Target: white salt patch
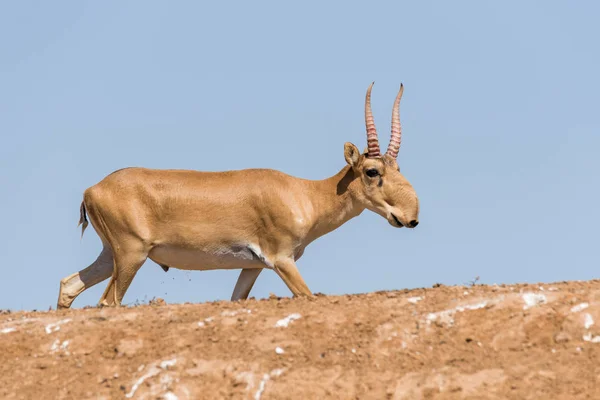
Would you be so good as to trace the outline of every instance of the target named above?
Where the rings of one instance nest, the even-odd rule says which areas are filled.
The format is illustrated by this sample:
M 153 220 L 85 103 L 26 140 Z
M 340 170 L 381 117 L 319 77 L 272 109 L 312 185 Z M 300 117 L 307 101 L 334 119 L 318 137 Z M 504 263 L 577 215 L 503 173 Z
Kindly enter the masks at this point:
M 356 349 L 352 348 L 351 351 L 352 353 L 356 354 Z
M 223 311 L 221 314 L 221 316 L 234 316 L 238 313 L 235 311 Z
M 278 354 L 283 354 L 285 351 L 280 347 L 276 347 L 275 352 Z
M 422 298 L 421 296 L 420 296 L 416 296 L 418 297 L 411 297 L 407 299 L 408 302 L 414 304 L 415 304 L 423 299 Z
M 175 365 L 177 361 L 176 359 L 171 359 L 173 360 L 166 360 L 161 362 L 160 364 L 160 368 L 165 369 L 166 369 Z
M 250 314 L 252 311 L 248 309 L 240 309 L 242 310 L 230 311 L 224 311 L 220 314 L 223 316 L 234 316 L 240 313 L 245 313 Z
M 426 318 L 428 324 L 429 324 L 434 321 L 435 321 L 439 318 L 441 322 L 443 322 L 447 323 L 451 325 L 455 322 L 454 321 L 451 317 L 455 312 L 454 310 L 445 310 L 447 311 L 443 311 L 435 313 L 429 313 Z
M 141 384 L 147 379 L 154 376 L 158 375 L 161 371 L 155 367 L 152 367 L 149 371 L 137 380 L 132 387 L 131 391 L 124 396 L 128 398 L 134 397 L 133 396 Z
M 589 307 L 589 304 L 585 302 L 572 307 L 570 311 L 574 313 L 580 312 L 581 311 Z
M 69 340 L 65 340 L 61 344 L 59 339 L 56 339 L 53 343 L 50 349 L 50 353 L 55 353 L 59 351 L 64 351 L 68 356 L 69 352 L 67 350 L 70 342 Z
M 464 291 L 463 294 L 463 295 L 467 295 L 470 293 L 468 291 Z
M 60 340 L 58 339 L 56 339 L 51 346 L 50 351 L 53 352 L 57 351 L 59 347 L 60 343 Z
M 538 305 L 547 303 L 547 299 L 545 295 L 544 294 L 528 293 L 524 293 L 522 296 L 523 300 L 525 304 L 523 308 L 525 310 L 527 309 Z
M 132 398 L 139 387 L 147 379 L 155 376 L 161 373 L 162 368 L 164 370 L 175 365 L 177 361 L 175 358 L 171 360 L 162 361 L 159 365 L 161 369 L 158 368 L 156 366 L 152 366 L 147 373 L 142 376 L 135 382 L 130 391 L 130 392 L 125 395 L 128 398 Z M 168 387 L 173 381 L 172 377 L 168 375 L 161 377 L 161 382 L 164 386 Z M 177 396 L 169 391 L 163 398 L 172 400 L 176 400 Z M 138 368 L 138 372 L 144 368 L 144 365 L 142 365 Z M 170 393 L 170 398 L 166 396 Z
M 203 320 L 205 321 L 200 321 L 197 323 L 199 327 L 203 327 L 207 324 L 213 321 L 215 319 L 212 317 L 208 317 Z
M 270 378 L 271 377 L 267 374 L 264 374 L 262 379 L 259 385 L 259 389 L 258 390 L 255 394 L 254 399 L 256 400 L 260 400 L 261 397 L 266 385 L 266 383 Z
M 297 313 L 294 313 L 276 322 L 275 327 L 287 327 L 291 321 L 296 320 L 301 318 L 301 315 Z
M 454 323 L 453 315 L 457 312 L 462 312 L 468 310 L 475 310 L 483 308 L 487 306 L 487 301 L 482 301 L 482 302 L 474 304 L 462 306 L 458 306 L 453 309 L 446 310 L 434 313 L 429 313 L 426 317 L 427 323 L 430 324 L 434 321 L 438 320 L 449 325 L 453 325 Z
M 164 400 L 178 400 L 178 398 L 175 394 L 171 392 L 168 392 L 164 394 L 163 397 Z
M 269 374 L 264 374 L 262 379 L 259 385 L 259 388 L 254 397 L 255 400 L 260 400 L 260 399 L 268 381 L 269 381 L 271 377 L 276 377 L 280 376 L 283 372 L 283 370 L 281 369 L 275 369 Z
M 71 319 L 65 319 L 54 323 L 48 324 L 45 328 L 46 333 L 49 334 L 53 332 L 60 330 L 60 325 L 64 324 L 71 321 Z
M 559 290 L 555 287 L 551 287 L 547 290 L 552 291 L 556 291 Z
M 173 383 L 174 379 L 169 375 L 164 375 L 160 377 L 160 382 L 165 389 L 169 388 L 172 383 Z
M 589 313 L 586 313 L 584 317 L 584 325 L 585 329 L 589 329 L 593 324 L 594 326 L 594 321 L 592 317 Z
M 9 328 L 5 328 L 1 330 L 0 329 L 0 333 L 4 334 L 16 331 L 16 328 L 12 327 L 7 327 Z
M 236 380 L 239 382 L 245 382 L 246 384 L 246 390 L 249 390 L 254 387 L 254 375 L 252 372 L 244 371 L 245 372 L 241 372 L 236 375 Z
M 586 333 L 588 334 L 583 335 L 583 340 L 586 341 L 593 343 L 600 343 L 600 336 L 592 336 L 592 334 L 590 333 Z
M 466 310 L 474 310 L 483 308 L 487 305 L 487 301 L 484 301 L 482 302 L 470 305 L 462 306 L 458 306 L 456 307 L 456 311 L 462 312 Z

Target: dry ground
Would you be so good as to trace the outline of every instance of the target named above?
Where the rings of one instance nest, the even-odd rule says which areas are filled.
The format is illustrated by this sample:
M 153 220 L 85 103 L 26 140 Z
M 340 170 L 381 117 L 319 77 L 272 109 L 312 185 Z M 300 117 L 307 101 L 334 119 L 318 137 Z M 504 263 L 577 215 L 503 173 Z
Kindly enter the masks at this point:
M 1 313 L 0 318 L 0 399 L 124 399 L 412 399 L 600 399 L 600 280 L 536 285 L 445 287 L 341 296 L 318 296 L 313 299 L 276 299 L 173 305 L 159 303 L 122 309 L 93 308 L 62 311 Z

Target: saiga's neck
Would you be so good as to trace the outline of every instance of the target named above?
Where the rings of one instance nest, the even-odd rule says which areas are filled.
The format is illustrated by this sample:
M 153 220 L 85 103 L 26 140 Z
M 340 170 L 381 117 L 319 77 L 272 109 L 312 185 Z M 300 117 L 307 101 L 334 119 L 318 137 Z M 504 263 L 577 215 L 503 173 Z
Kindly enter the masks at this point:
M 314 197 L 311 200 L 314 211 L 312 225 L 307 238 L 309 243 L 317 238 L 326 234 L 336 229 L 349 220 L 359 215 L 365 208 L 358 202 L 354 193 L 354 188 L 358 183 L 350 166 L 345 166 L 342 170 L 332 177 L 322 180 L 316 181 L 312 181 Z

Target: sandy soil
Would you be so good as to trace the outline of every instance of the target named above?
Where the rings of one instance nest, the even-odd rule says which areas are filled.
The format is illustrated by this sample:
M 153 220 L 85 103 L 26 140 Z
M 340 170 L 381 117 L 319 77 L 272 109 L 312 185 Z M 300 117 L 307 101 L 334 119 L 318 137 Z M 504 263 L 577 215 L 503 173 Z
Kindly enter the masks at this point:
M 131 308 L 95 308 L 42 312 L 0 313 L 0 399 L 223 399 L 561 399 L 600 398 L 600 280 L 536 285 L 446 287 L 340 296 L 318 296 L 313 299 L 270 298 L 265 300 L 168 305 L 161 301 Z

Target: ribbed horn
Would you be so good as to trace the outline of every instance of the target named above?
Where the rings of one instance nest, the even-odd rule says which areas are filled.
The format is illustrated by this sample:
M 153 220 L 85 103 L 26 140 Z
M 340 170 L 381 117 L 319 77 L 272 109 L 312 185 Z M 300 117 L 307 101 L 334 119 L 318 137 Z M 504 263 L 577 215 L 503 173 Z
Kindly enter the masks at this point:
M 399 91 L 394 103 L 392 116 L 391 135 L 390 141 L 386 153 L 394 158 L 397 158 L 401 142 L 401 128 L 399 110 L 400 106 L 400 102 L 403 92 L 403 84 L 401 84 Z
M 371 103 L 370 99 L 371 95 L 371 91 L 374 84 L 374 82 L 372 82 L 368 89 L 366 94 L 365 105 L 365 120 L 367 136 L 368 153 L 367 157 L 371 158 L 374 157 L 380 157 L 380 150 L 377 133 L 371 108 Z

